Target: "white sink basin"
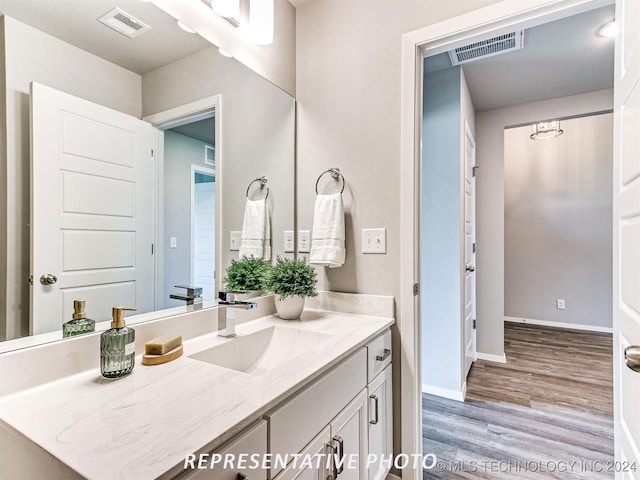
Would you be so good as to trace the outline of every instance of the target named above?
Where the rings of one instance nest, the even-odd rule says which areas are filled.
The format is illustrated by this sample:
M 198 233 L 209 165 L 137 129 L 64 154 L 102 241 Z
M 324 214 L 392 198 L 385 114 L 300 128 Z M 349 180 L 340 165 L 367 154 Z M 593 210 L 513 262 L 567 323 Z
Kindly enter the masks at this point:
M 266 371 L 288 362 L 301 355 L 310 354 L 320 345 L 334 336 L 329 334 L 307 331 L 280 326 L 274 326 L 246 335 L 240 335 L 225 342 L 190 356 L 190 358 L 245 373 L 254 373 Z

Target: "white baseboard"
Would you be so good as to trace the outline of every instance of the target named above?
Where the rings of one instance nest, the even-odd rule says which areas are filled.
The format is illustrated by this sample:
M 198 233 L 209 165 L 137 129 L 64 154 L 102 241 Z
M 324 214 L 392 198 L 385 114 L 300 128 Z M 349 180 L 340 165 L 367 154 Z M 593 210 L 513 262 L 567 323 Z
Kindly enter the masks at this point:
M 499 363 L 505 363 L 507 362 L 505 353 L 502 353 L 502 355 L 489 354 L 480 352 L 477 352 L 476 355 L 477 359 L 481 360 L 494 362 Z
M 505 316 L 504 319 L 507 322 L 528 324 L 552 327 L 559 328 L 580 330 L 607 333 L 612 333 L 613 329 L 610 327 L 602 327 L 583 324 L 564 323 L 533 319 Z
M 465 381 L 461 391 L 452 390 L 434 386 L 425 384 L 422 384 L 422 392 L 425 393 L 454 400 L 463 402 L 466 394 L 467 385 Z

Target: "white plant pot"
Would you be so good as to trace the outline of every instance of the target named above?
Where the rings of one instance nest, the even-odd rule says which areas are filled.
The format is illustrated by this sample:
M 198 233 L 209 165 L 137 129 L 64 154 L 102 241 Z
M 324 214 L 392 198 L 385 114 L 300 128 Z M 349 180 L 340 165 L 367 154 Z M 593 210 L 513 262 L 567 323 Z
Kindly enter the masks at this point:
M 304 309 L 305 297 L 295 295 L 284 297 L 278 294 L 275 294 L 275 304 L 277 312 L 280 318 L 288 320 L 299 319 Z

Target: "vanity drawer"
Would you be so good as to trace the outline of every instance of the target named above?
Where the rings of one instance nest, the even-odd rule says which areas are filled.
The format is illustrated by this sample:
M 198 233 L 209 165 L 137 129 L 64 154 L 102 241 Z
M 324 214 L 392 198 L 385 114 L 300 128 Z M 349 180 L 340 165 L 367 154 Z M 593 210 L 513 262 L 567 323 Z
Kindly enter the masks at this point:
M 265 416 L 269 422 L 270 454 L 290 455 L 300 452 L 358 393 L 366 384 L 366 349 L 361 348 L 357 352 L 274 411 Z M 279 473 L 280 469 L 276 470 L 272 469 L 271 474 L 272 478 Z
M 235 461 L 234 468 L 225 468 L 219 463 L 210 468 L 211 462 L 211 457 L 206 457 L 209 461 L 204 464 L 205 468 L 186 472 L 174 480 L 237 480 L 242 475 L 257 480 L 267 480 L 267 470 L 260 468 L 250 468 L 256 466 L 254 460 L 259 461 L 261 467 L 262 461 L 267 452 L 267 421 L 261 420 L 244 430 L 227 442 L 214 450 L 211 454 L 220 454 L 224 459 L 227 455 Z M 244 454 L 243 465 L 240 461 L 239 454 Z M 195 465 L 199 464 L 196 459 Z
M 385 332 L 372 340 L 366 345 L 368 358 L 367 361 L 368 366 L 367 375 L 367 381 L 370 382 L 391 363 L 392 352 L 391 339 L 391 330 L 387 329 Z

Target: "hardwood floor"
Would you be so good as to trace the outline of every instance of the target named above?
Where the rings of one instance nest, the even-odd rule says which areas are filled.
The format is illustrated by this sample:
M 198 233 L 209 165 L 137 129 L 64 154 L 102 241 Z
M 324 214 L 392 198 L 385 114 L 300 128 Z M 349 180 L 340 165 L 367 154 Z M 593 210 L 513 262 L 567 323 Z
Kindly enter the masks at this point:
M 506 364 L 478 360 L 472 368 L 467 381 L 467 395 L 464 403 L 423 394 L 423 453 L 436 455 L 439 461 L 434 468 L 424 471 L 424 479 L 604 479 L 615 478 L 609 470 L 613 462 L 612 334 L 577 331 L 505 322 L 505 342 Z

